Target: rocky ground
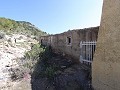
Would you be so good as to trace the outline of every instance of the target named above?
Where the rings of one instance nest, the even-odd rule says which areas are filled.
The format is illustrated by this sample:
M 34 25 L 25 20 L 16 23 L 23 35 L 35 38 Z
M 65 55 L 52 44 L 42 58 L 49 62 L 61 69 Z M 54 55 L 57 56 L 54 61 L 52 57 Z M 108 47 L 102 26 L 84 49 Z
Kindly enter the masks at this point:
M 31 43 L 36 43 L 38 42 L 34 40 L 29 37 L 24 36 L 26 35 L 20 35 L 14 34 L 12 35 L 5 35 L 4 39 L 0 39 L 0 90 L 32 90 L 30 89 L 31 87 L 30 82 L 30 77 L 29 75 L 25 78 L 21 79 L 23 80 L 12 81 L 11 78 L 11 74 L 13 73 L 12 70 L 19 67 L 18 63 L 17 65 L 17 60 L 18 60 L 23 57 L 24 57 L 24 53 L 29 50 L 31 49 Z M 29 78 L 29 79 L 26 80 L 27 77 L 28 78 Z M 22 86 L 24 85 L 25 87 Z

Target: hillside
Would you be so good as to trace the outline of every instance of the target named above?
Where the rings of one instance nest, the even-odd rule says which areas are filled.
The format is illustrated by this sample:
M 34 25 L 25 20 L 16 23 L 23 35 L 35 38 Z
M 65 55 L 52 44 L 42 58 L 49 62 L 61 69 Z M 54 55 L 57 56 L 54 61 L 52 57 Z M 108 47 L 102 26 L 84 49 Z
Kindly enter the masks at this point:
M 37 39 L 39 37 L 42 35 L 46 35 L 47 34 L 36 27 L 32 24 L 28 22 L 24 21 L 17 21 L 5 18 L 0 18 L 0 90 L 31 90 L 30 77 L 27 81 L 26 78 L 26 72 L 29 76 L 31 76 L 27 73 L 30 72 L 30 68 L 27 68 L 26 62 L 28 61 L 24 58 L 25 53 L 31 50 L 31 48 L 34 44 L 38 44 L 39 46 Z M 29 61 L 31 62 L 30 59 Z M 35 54 L 36 56 L 36 53 Z M 24 86 L 26 87 L 23 87 Z
M 17 34 L 32 35 L 37 36 L 46 35 L 46 32 L 41 31 L 41 30 L 36 27 L 34 27 L 36 26 L 30 23 L 31 22 L 21 21 L 17 21 L 10 19 L 4 18 L 0 18 L 0 30 L 6 32 L 6 34 L 14 34 L 12 33 Z

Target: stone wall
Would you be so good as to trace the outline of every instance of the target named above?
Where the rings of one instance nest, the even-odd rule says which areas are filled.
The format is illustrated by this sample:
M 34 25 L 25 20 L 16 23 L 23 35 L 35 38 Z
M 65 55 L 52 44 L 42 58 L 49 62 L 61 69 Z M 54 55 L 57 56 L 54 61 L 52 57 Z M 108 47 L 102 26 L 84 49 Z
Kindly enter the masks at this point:
M 103 10 L 102 15 L 100 28 L 98 36 L 97 47 L 93 61 L 92 68 L 92 83 L 95 90 L 120 90 L 120 0 L 104 0 L 103 6 Z
M 69 57 L 71 57 L 78 62 L 79 62 L 80 52 L 80 41 L 96 41 L 97 39 L 97 38 L 99 27 L 91 27 L 93 28 L 78 29 L 74 30 L 70 30 L 66 32 L 59 34 L 52 35 L 46 36 L 44 36 L 40 38 L 40 43 L 41 41 L 43 45 L 50 45 L 55 52 L 67 55 L 69 55 Z

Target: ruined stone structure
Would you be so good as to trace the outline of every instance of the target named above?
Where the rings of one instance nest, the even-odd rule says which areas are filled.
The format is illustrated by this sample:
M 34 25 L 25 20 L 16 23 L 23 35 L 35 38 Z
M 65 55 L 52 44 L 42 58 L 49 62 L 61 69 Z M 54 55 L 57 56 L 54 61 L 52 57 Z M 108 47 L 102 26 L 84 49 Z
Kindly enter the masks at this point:
M 99 32 L 98 37 L 97 47 L 93 61 L 92 70 L 92 83 L 95 90 L 120 90 L 120 0 L 102 0 L 104 1 L 103 5 L 103 9 L 101 23 Z
M 52 35 L 46 36 L 44 36 L 40 38 L 40 42 L 44 45 L 50 45 L 55 52 L 60 53 L 64 55 L 65 53 L 65 55 L 69 55 L 69 57 L 75 58 L 72 60 L 76 60 L 76 62 L 79 62 L 80 56 L 80 41 L 96 41 L 97 39 L 97 38 L 99 27 L 93 27 L 91 28 L 80 29 L 70 30 L 69 31 L 59 34 Z

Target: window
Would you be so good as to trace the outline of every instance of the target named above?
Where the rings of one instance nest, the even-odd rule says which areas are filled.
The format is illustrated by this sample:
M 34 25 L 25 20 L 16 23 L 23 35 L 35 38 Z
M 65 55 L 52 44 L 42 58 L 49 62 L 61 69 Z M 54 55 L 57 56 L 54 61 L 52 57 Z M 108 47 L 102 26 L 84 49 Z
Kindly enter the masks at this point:
M 67 45 L 71 45 L 72 42 L 71 37 L 67 37 Z

